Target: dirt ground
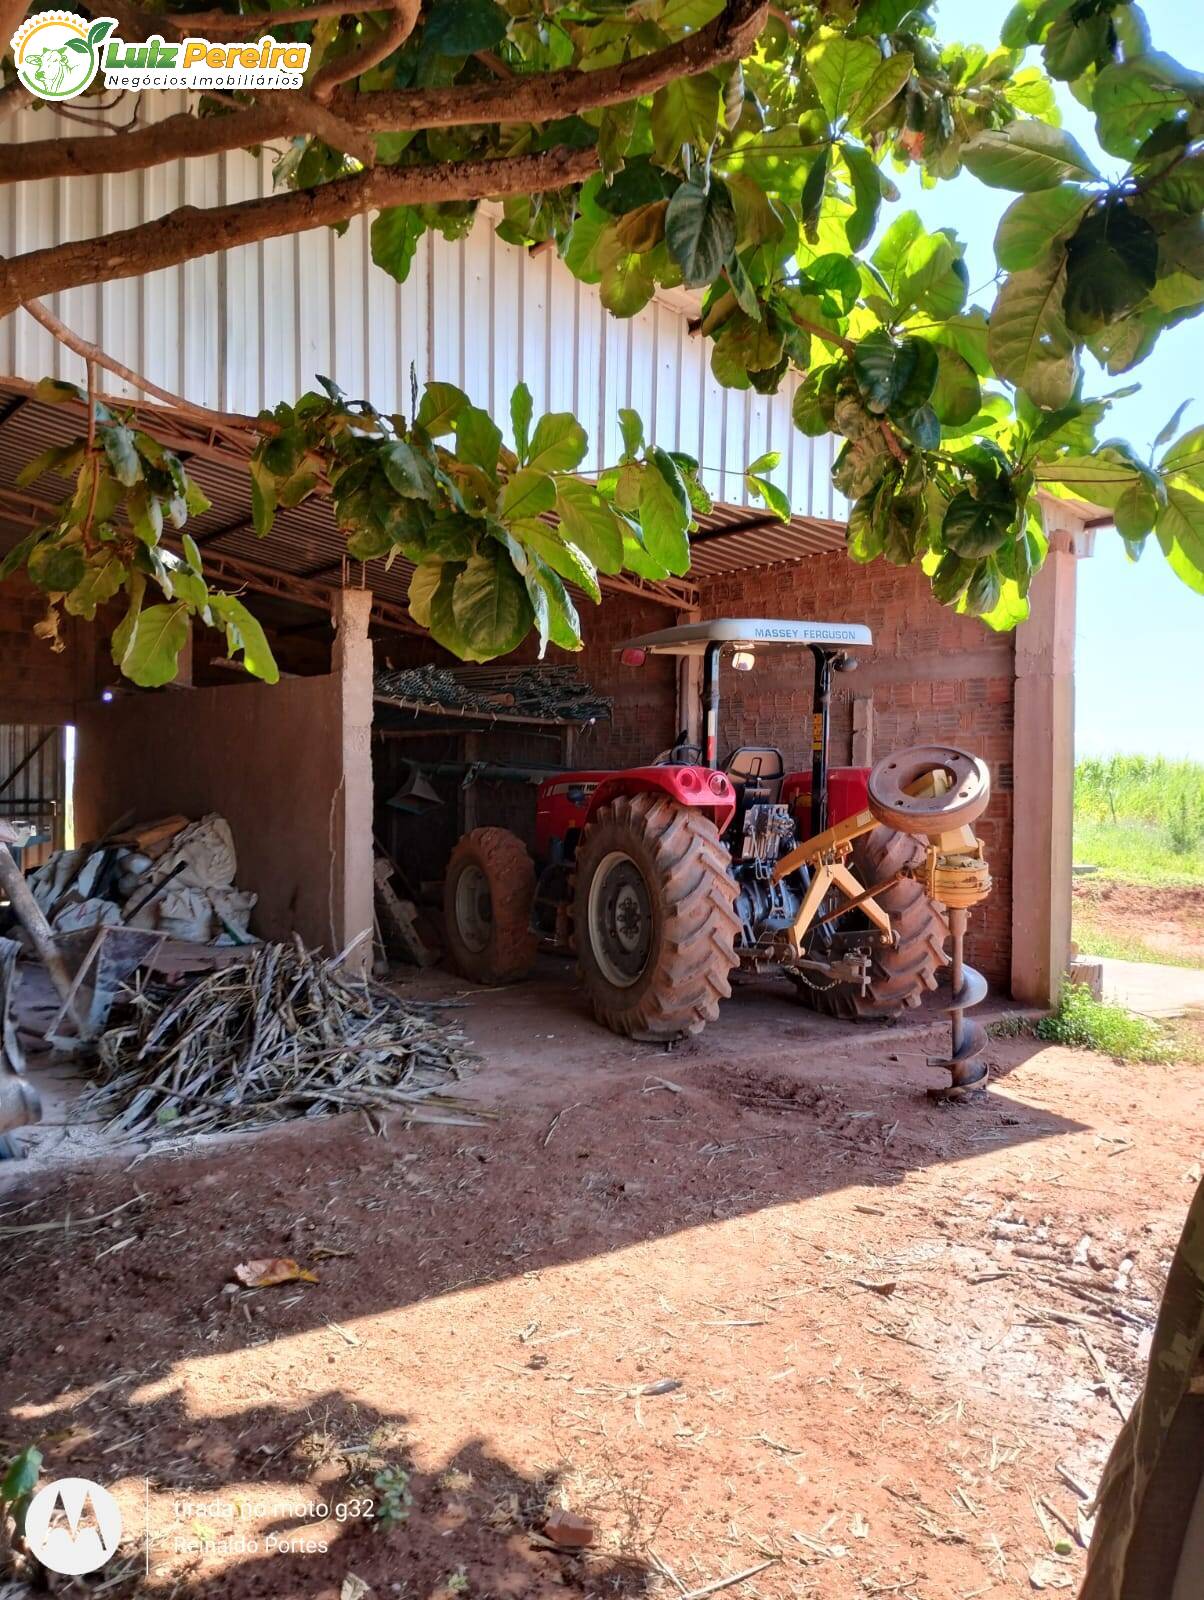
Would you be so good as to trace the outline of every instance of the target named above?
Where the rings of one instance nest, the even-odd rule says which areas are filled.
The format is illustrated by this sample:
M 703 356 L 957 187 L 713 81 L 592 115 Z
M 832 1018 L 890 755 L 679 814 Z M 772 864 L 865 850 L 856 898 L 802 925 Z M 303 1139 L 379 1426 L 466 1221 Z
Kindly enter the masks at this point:
M 705 1596 L 983 1600 L 1075 1587 L 1082 1569 L 1083 1509 L 1139 1376 L 1158 1297 L 1201 1162 L 1198 1068 L 1125 1066 L 1013 1036 L 992 1041 L 995 1084 L 974 1103 L 947 1109 L 924 1097 L 945 1028 L 851 1031 L 810 1016 L 770 984 L 739 994 L 708 1033 L 675 1051 L 629 1045 L 595 1029 L 562 967 L 536 983 L 473 996 L 461 1016 L 488 1061 L 467 1087 L 493 1115 L 474 1127 L 399 1127 L 379 1138 L 353 1120 L 291 1128 L 217 1147 L 27 1172 L 0 1194 L 0 1434 L 4 1451 L 39 1441 L 50 1474 L 90 1477 L 114 1490 L 126 1528 L 119 1558 L 65 1594 L 342 1600 L 393 1597 Z M 293 1255 L 319 1281 L 246 1291 L 229 1281 L 240 1261 Z M 540 1529 L 557 1506 L 590 1519 L 597 1539 L 584 1555 L 550 1548 Z M 385 1528 L 364 1512 L 382 1472 L 405 1519 Z M 451 993 L 450 981 L 424 978 L 419 993 Z
M 1204 963 L 1204 887 L 1183 887 L 1140 885 L 1087 876 L 1074 879 L 1073 892 L 1076 911 L 1086 916 L 1093 926 L 1105 927 L 1111 936 L 1143 945 L 1151 952 L 1150 960 L 1168 956 Z

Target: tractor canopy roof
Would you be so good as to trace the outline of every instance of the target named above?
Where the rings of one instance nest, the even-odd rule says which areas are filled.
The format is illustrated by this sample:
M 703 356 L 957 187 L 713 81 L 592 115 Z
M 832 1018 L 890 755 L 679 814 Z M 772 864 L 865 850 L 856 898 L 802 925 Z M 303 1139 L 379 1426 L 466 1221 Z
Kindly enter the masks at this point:
M 754 649 L 794 648 L 816 645 L 842 647 L 872 645 L 872 635 L 869 628 L 861 624 L 764 618 L 719 618 L 686 624 L 646 634 L 627 641 L 620 649 L 681 656 L 702 655 L 710 644 L 717 643 Z

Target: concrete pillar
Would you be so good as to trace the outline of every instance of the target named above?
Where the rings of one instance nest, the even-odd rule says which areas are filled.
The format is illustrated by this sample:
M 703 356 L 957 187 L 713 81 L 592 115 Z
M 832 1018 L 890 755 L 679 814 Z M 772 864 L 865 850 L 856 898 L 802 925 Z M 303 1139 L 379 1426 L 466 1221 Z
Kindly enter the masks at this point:
M 1053 1004 L 1070 957 L 1073 843 L 1074 663 L 1076 569 L 1075 538 L 1083 533 L 1081 519 L 1055 502 L 1044 507 L 1050 551 L 1030 591 L 1031 615 L 1016 631 L 1013 761 L 1014 774 L 1012 881 L 1012 993 L 1017 1000 L 1036 1005 Z
M 373 899 L 373 793 L 371 743 L 373 704 L 373 649 L 367 633 L 373 596 L 367 589 L 343 589 L 337 594 L 331 616 L 335 632 L 331 672 L 340 679 L 340 704 L 342 731 L 342 767 L 331 817 L 331 947 L 337 953 L 364 931 L 369 935 L 357 947 L 352 964 L 359 970 L 369 970 L 372 958 Z

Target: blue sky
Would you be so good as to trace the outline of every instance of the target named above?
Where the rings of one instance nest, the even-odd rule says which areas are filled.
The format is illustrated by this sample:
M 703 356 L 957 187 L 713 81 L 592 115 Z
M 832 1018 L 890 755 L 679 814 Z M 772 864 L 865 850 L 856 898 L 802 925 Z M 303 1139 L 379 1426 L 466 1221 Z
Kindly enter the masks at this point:
M 1078 588 L 1076 746 L 1080 755 L 1132 752 L 1204 759 L 1204 598 L 1185 587 L 1165 564 L 1152 536 L 1140 563 L 1129 563 L 1117 534 L 1107 528 L 1097 533 L 1095 555 L 1080 563 Z M 1105 436 L 1126 436 L 1143 455 L 1181 400 L 1195 398 L 1182 427 L 1203 424 L 1204 315 L 1165 334 L 1151 356 L 1130 374 L 1117 379 L 1089 371 L 1086 393 L 1100 393 L 1137 380 L 1141 392 L 1116 403 L 1105 426 Z M 968 243 L 967 261 L 974 298 L 989 309 L 995 267 L 991 244 L 998 220 L 1014 195 L 987 187 L 967 174 L 926 192 L 913 180 L 900 182 L 905 202 L 920 211 L 929 226 L 954 226 Z M 998 30 L 1011 5 L 1000 0 L 935 0 L 931 7 L 941 40 L 998 44 Z M 1204 30 L 1188 24 L 1184 0 L 1143 0 L 1154 44 L 1196 70 L 1204 70 Z M 1090 115 L 1059 85 L 1064 123 L 1107 174 L 1121 165 L 1098 149 Z

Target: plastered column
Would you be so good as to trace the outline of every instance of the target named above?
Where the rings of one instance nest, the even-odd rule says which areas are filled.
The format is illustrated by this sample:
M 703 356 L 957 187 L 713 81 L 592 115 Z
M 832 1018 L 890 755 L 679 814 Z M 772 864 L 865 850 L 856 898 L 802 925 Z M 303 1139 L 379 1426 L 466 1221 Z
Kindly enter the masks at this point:
M 1012 957 L 1012 993 L 1017 1000 L 1034 1005 L 1053 1005 L 1070 957 L 1073 844 L 1074 661 L 1076 572 L 1075 537 L 1083 531 L 1081 521 L 1066 509 L 1046 505 L 1045 516 L 1051 551 L 1030 592 L 1031 616 L 1017 629 L 1015 658 Z
M 337 953 L 364 931 L 369 935 L 357 946 L 352 964 L 363 971 L 370 967 L 372 958 L 373 896 L 373 794 L 371 744 L 373 704 L 373 647 L 367 633 L 373 596 L 367 589 L 344 589 L 338 593 L 332 613 L 335 636 L 331 671 L 340 681 L 341 746 L 342 768 L 331 817 L 331 947 Z

